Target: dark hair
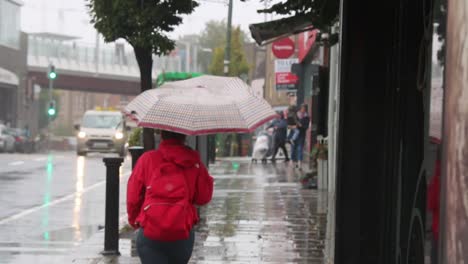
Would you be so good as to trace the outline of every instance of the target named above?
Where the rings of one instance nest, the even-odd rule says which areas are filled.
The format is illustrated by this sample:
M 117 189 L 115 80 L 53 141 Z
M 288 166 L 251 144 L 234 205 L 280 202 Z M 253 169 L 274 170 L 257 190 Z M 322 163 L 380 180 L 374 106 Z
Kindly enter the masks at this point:
M 161 138 L 164 140 L 172 139 L 176 139 L 180 141 L 185 141 L 186 137 L 186 135 L 179 133 L 173 132 L 171 131 L 161 130 Z
M 284 119 L 284 113 L 281 111 L 276 111 L 276 113 L 280 119 Z

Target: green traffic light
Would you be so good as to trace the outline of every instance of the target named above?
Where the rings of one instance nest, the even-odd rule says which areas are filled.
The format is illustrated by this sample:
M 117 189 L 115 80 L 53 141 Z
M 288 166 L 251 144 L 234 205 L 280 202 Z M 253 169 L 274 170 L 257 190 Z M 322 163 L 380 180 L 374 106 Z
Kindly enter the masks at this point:
M 49 78 L 53 80 L 56 79 L 57 75 L 56 72 L 50 72 L 49 74 Z
M 48 114 L 49 116 L 53 116 L 57 113 L 56 112 L 55 108 L 49 108 L 48 110 Z

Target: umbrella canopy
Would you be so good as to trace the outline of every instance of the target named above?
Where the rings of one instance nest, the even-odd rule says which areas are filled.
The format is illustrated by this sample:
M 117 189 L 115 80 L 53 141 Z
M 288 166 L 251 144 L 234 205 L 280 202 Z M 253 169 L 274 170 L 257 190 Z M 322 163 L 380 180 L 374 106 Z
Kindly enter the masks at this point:
M 242 133 L 250 132 L 278 115 L 265 100 L 254 95 L 248 85 L 237 77 L 223 77 L 206 75 L 186 80 L 166 83 L 159 88 L 147 91 L 139 95 L 127 105 L 124 112 L 136 121 L 138 126 L 154 128 L 172 131 L 189 135 L 196 135 L 233 132 Z

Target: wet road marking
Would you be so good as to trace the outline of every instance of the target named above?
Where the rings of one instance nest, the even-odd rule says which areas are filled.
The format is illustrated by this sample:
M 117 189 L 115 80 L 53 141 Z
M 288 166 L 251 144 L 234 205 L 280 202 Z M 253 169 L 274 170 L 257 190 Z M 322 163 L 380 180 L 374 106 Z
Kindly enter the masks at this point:
M 71 250 L 68 248 L 51 248 L 47 247 L 43 248 L 21 247 L 0 247 L 0 252 L 32 252 L 37 253 L 52 252 L 56 252 L 63 253 L 68 252 Z
M 24 161 L 14 161 L 16 162 L 11 162 L 7 164 L 11 166 L 16 166 L 24 164 Z
M 51 202 L 34 207 L 28 209 L 21 212 L 0 220 L 0 225 L 2 225 L 21 218 L 45 208 L 54 206 L 63 202 L 71 200 L 75 198 L 77 192 L 74 192 L 70 194 L 58 199 L 51 201 Z M 81 191 L 80 192 L 82 195 L 99 187 L 105 184 L 106 182 L 107 181 L 103 180 L 85 188 Z M 132 172 L 128 172 L 124 174 L 123 173 L 123 177 L 128 177 L 131 173 Z
M 34 159 L 34 161 L 44 161 L 48 159 L 45 157 L 42 157 Z
M 0 241 L 0 247 L 4 248 L 9 246 L 11 247 L 15 247 L 21 245 L 42 245 L 46 246 L 49 245 L 68 246 L 76 246 L 81 244 L 80 242 L 72 241 L 36 241 L 30 240 L 32 241 L 20 241 L 22 242 L 14 241 Z

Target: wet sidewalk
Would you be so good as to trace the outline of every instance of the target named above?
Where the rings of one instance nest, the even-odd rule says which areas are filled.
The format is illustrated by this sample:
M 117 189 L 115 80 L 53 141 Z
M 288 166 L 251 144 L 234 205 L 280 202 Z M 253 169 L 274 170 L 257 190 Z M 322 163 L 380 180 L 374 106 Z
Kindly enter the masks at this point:
M 210 167 L 210 172 L 215 179 L 215 192 L 212 202 L 201 210 L 202 219 L 196 229 L 196 241 L 191 263 L 298 263 L 322 263 L 325 234 L 326 218 L 325 198 L 327 194 L 316 190 L 303 190 L 298 179 L 301 174 L 283 163 L 271 164 L 250 164 L 248 159 L 225 159 Z M 104 258 L 97 255 L 103 244 L 103 235 L 101 231 L 84 245 L 72 258 L 73 263 L 139 263 L 139 259 L 131 254 L 130 240 L 121 238 L 121 257 L 115 258 Z

